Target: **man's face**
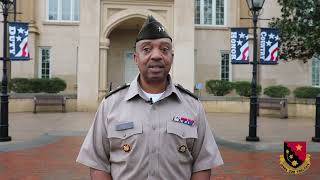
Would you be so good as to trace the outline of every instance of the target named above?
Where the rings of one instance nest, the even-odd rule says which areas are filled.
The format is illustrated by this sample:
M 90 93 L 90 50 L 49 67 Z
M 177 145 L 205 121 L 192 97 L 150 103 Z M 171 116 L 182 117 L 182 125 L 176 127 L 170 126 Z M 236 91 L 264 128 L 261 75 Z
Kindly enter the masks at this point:
M 173 60 L 173 56 L 172 43 L 170 39 L 166 38 L 159 38 L 161 39 L 149 40 L 141 40 L 136 43 L 136 51 L 134 54 L 134 60 L 137 65 L 139 69 L 141 78 L 146 82 L 151 84 L 164 82 L 171 68 Z

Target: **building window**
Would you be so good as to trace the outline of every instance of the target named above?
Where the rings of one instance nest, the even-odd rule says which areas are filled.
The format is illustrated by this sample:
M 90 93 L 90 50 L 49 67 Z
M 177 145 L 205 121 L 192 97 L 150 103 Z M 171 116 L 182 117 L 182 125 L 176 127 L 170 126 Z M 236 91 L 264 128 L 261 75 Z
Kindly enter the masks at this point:
M 80 17 L 80 0 L 47 0 L 47 19 L 50 21 L 79 21 Z
M 225 25 L 225 14 L 226 4 L 226 0 L 195 0 L 195 24 L 200 25 Z
M 229 53 L 221 53 L 221 71 L 220 69 L 221 75 L 220 73 L 221 80 L 230 81 L 229 76 L 230 72 L 229 59 Z
M 50 48 L 40 48 L 40 53 L 39 70 L 39 78 L 46 79 L 50 78 L 51 77 L 50 68 Z
M 318 58 L 314 58 L 312 61 L 312 86 L 320 87 L 320 57 Z
M 129 50 L 126 50 L 124 53 L 124 81 L 125 83 L 129 83 L 133 81 L 135 77 L 139 74 L 139 71 L 136 64 L 134 63 L 133 56 L 134 52 Z

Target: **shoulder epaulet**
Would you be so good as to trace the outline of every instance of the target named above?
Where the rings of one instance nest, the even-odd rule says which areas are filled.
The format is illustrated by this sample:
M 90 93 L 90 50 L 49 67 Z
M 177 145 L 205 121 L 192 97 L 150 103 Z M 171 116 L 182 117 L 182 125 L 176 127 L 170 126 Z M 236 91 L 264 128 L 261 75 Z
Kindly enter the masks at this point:
M 194 99 L 199 100 L 198 97 L 188 90 L 183 87 L 179 84 L 175 84 L 175 88 L 176 87 L 181 91 L 189 95 L 194 98 Z
M 128 83 L 126 84 L 122 85 L 124 86 L 119 86 L 119 87 L 109 92 L 105 97 L 105 99 L 112 95 L 113 94 L 117 92 L 130 86 L 130 84 Z

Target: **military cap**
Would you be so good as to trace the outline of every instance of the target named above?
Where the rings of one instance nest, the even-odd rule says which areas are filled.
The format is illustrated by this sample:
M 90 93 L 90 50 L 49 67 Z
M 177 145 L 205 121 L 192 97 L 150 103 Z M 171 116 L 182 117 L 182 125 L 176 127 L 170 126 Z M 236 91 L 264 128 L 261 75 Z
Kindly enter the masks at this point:
M 146 20 L 141 29 L 136 39 L 136 42 L 141 41 L 139 40 L 150 39 L 168 38 L 172 41 L 172 39 L 167 33 L 163 25 L 159 22 L 152 16 L 148 16 L 147 20 Z

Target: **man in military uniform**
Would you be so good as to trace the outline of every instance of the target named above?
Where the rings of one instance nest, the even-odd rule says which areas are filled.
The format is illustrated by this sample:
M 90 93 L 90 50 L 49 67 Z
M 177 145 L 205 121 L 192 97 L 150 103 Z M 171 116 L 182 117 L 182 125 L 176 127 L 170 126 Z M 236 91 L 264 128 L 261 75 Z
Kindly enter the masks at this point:
M 89 131 L 81 148 L 77 161 L 89 167 L 92 179 L 117 180 L 150 180 L 154 179 L 169 180 L 210 180 L 211 168 L 224 164 L 206 119 L 204 110 L 199 100 L 191 93 L 179 85 L 174 85 L 169 74 L 173 59 L 172 39 L 166 32 L 164 27 L 152 17 L 148 17 L 136 39 L 134 60 L 139 69 L 139 74 L 130 85 L 123 86 L 110 93 L 102 102 L 96 114 L 95 119 Z

